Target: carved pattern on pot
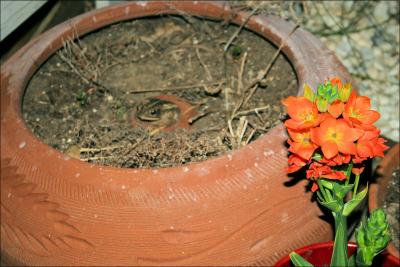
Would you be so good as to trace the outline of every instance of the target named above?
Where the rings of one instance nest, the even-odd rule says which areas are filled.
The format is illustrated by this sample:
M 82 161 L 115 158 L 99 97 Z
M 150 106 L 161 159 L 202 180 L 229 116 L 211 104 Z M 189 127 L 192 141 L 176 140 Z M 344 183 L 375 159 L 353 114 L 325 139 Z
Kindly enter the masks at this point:
M 49 194 L 37 192 L 36 188 L 39 186 L 35 183 L 25 182 L 25 175 L 18 174 L 18 168 L 12 163 L 10 159 L 5 159 L 1 161 L 1 184 L 3 192 L 1 199 L 1 229 L 2 235 L 9 240 L 9 244 L 13 244 L 21 249 L 28 250 L 33 253 L 40 256 L 50 256 L 55 253 L 62 253 L 63 250 L 76 249 L 81 250 L 94 249 L 94 245 L 83 237 L 79 229 L 70 222 L 70 216 L 59 210 L 60 206 L 57 202 L 49 200 Z M 25 230 L 30 228 L 29 225 L 41 225 L 41 230 L 32 232 Z M 26 216 L 32 210 L 39 216 L 31 218 Z M 17 221 L 25 225 L 21 226 L 14 223 Z M 25 220 L 20 218 L 25 216 Z M 18 221 L 14 219 L 18 217 Z

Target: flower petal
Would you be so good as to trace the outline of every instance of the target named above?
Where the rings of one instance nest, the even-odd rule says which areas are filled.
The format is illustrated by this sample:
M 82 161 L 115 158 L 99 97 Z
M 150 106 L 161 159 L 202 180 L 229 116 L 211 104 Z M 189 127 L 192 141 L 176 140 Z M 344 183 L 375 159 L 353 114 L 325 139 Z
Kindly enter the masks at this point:
M 329 141 L 327 142 L 325 142 L 321 145 L 322 151 L 324 155 L 327 159 L 330 159 L 338 154 L 338 148 L 336 144 L 336 143 Z
M 376 111 L 372 110 L 367 110 L 369 111 L 365 111 L 362 115 L 363 115 L 362 122 L 364 124 L 372 124 L 377 121 L 380 117 L 380 113 Z
M 339 100 L 335 100 L 332 104 L 331 103 L 328 109 L 329 114 L 331 114 L 334 118 L 338 118 L 342 113 L 344 110 L 344 103 Z
M 345 141 L 341 141 L 343 142 L 338 142 L 337 144 L 339 152 L 343 153 L 344 154 L 348 154 L 353 155 L 357 154 L 357 150 L 356 146 L 353 142 Z

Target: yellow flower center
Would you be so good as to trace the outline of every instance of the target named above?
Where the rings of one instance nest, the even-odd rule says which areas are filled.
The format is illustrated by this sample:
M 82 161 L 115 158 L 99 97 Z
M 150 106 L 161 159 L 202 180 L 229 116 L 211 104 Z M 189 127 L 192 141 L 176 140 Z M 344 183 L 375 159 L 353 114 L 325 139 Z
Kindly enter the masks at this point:
M 315 117 L 312 111 L 306 111 L 308 112 L 304 112 L 301 117 L 302 118 L 304 122 L 311 122 L 315 120 Z
M 355 110 L 352 108 L 350 108 L 349 111 L 349 117 L 355 118 L 358 119 L 362 118 L 362 116 L 359 112 L 359 110 Z
M 326 138 L 328 141 L 332 141 L 336 143 L 342 140 L 343 138 L 343 133 L 339 132 L 337 132 L 335 128 L 328 128 L 327 135 L 326 133 Z

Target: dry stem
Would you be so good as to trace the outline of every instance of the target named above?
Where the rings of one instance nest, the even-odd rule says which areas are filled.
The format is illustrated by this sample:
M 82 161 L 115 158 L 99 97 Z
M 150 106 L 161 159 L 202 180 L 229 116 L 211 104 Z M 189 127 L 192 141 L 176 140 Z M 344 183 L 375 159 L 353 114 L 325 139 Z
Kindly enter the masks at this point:
M 237 37 L 241 31 L 244 26 L 246 25 L 249 20 L 258 10 L 258 8 L 256 8 L 252 10 L 252 11 L 246 18 L 240 26 L 230 38 L 224 47 L 224 54 L 228 49 L 229 47 L 232 43 Z
M 128 92 L 133 94 L 140 93 L 156 92 L 167 91 L 183 90 L 187 89 L 200 88 L 202 87 L 205 88 L 205 86 L 214 86 L 219 85 L 225 83 L 225 81 L 218 81 L 220 82 L 215 82 L 207 84 L 203 84 L 185 85 L 169 87 L 164 87 L 149 89 L 137 90 Z

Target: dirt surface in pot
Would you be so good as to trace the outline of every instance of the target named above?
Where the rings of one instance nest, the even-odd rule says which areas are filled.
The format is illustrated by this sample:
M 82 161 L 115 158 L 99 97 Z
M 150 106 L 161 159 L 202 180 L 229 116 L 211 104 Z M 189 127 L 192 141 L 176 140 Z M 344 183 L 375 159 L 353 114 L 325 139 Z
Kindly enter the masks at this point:
M 31 79 L 24 96 L 22 107 L 24 117 L 29 128 L 47 144 L 71 156 L 88 162 L 111 166 L 131 168 L 176 166 L 217 156 L 250 143 L 279 123 L 285 115 L 281 100 L 286 97 L 297 93 L 297 81 L 293 68 L 281 52 L 277 57 L 277 48 L 259 35 L 243 29 L 237 35 L 238 27 L 227 23 L 210 21 L 189 16 L 165 16 L 140 19 L 114 24 L 73 41 L 67 40 L 62 48 L 45 62 Z M 160 100 L 159 96 L 174 96 L 186 105 L 184 109 L 172 101 Z M 261 80 L 261 74 L 266 71 L 266 75 Z
M 387 215 L 388 222 L 391 226 L 392 241 L 395 247 L 399 250 L 400 248 L 399 242 L 400 232 L 399 226 L 400 218 L 400 168 L 398 167 L 392 172 L 392 177 L 386 190 L 386 195 L 384 200 L 383 207 Z

